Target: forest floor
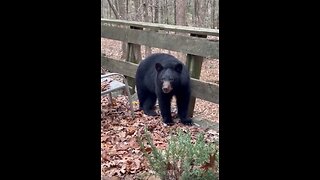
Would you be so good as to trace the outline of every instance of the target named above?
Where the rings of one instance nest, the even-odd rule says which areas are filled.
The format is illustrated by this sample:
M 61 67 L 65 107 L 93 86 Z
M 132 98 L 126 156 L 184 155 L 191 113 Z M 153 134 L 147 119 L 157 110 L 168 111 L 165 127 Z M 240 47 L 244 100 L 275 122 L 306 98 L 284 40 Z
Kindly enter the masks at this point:
M 136 140 L 136 137 L 141 135 L 145 127 L 152 133 L 153 140 L 157 148 L 164 149 L 167 147 L 168 136 L 172 130 L 182 129 L 184 131 L 190 131 L 193 139 L 201 132 L 205 134 L 205 138 L 206 142 L 214 142 L 218 144 L 219 138 L 219 104 L 213 103 L 199 99 L 196 100 L 193 119 L 196 125 L 192 126 L 185 126 L 178 122 L 172 126 L 168 126 L 162 123 L 160 116 L 150 117 L 145 115 L 140 111 L 136 111 L 134 120 L 130 115 L 128 103 L 126 96 L 120 95 L 113 98 L 113 103 L 106 97 L 101 98 L 101 103 L 103 111 L 101 115 L 101 176 L 105 179 L 143 179 L 154 180 L 159 178 L 150 175 L 155 174 L 150 169 L 147 161 L 144 157 Z M 204 59 L 200 76 L 200 80 L 213 83 L 219 83 L 219 59 Z M 101 51 L 108 57 L 115 59 L 121 59 L 121 41 L 110 40 L 101 38 Z M 177 57 L 182 61 L 185 62 L 182 54 L 175 52 L 156 48 L 152 48 L 152 53 L 161 52 L 169 53 Z M 173 101 L 172 116 L 177 118 L 177 111 Z M 145 47 L 141 46 L 142 58 L 145 58 Z M 134 105 L 134 109 L 138 110 L 138 102 L 135 98 Z

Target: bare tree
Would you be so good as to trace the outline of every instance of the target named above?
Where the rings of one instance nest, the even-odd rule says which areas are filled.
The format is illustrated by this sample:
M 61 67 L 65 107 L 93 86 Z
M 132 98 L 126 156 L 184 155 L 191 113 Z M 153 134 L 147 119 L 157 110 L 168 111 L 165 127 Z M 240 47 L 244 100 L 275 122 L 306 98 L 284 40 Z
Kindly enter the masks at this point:
M 143 0 L 143 5 L 142 3 L 143 8 L 143 12 L 144 22 L 150 22 L 150 19 L 148 13 L 149 15 L 148 10 L 149 3 L 148 5 L 148 0 Z
M 158 23 L 163 23 L 162 19 L 163 21 L 162 15 L 163 17 L 163 6 L 164 0 L 160 0 L 158 3 L 158 9 L 159 13 L 158 14 L 159 18 Z
M 108 18 L 124 19 L 127 20 L 142 21 L 158 23 L 172 24 L 183 25 L 190 25 L 198 27 L 219 28 L 219 0 L 171 0 L 173 1 L 165 0 L 101 0 L 101 17 Z M 146 11 L 148 17 L 146 19 Z M 147 6 L 143 6 L 144 3 Z
M 119 0 L 113 0 L 113 3 L 116 9 L 119 11 Z
M 214 5 L 213 10 L 214 8 L 213 13 L 213 28 L 219 28 L 219 0 L 214 0 L 214 4 L 213 2 Z
M 129 20 L 129 0 L 126 0 L 126 16 L 127 14 L 126 19 L 127 20 Z
M 101 18 L 105 18 L 106 17 L 105 14 L 105 9 L 104 0 L 101 0 Z
M 193 3 L 192 10 L 193 8 L 192 17 L 192 22 L 193 26 L 196 26 L 197 22 L 198 13 L 199 9 L 198 7 L 199 5 L 198 0 L 194 0 Z
M 159 0 L 155 0 L 153 4 L 154 9 L 153 7 L 154 11 L 154 18 L 153 22 L 155 23 L 159 23 Z
M 201 13 L 202 11 L 201 16 L 202 22 L 201 27 L 210 28 L 209 21 L 210 23 L 210 14 L 208 8 L 208 6 L 209 0 L 203 0 L 201 6 Z
M 203 23 L 205 15 L 203 7 L 203 2 L 205 1 L 195 0 L 194 1 L 194 26 L 202 27 L 203 25 Z
M 134 0 L 134 4 L 135 14 L 135 19 L 136 21 L 140 21 L 141 20 L 140 16 L 141 18 L 140 14 L 139 10 L 140 12 L 140 0 Z
M 165 1 L 160 5 L 162 5 L 161 8 L 160 12 L 161 14 L 161 23 L 169 24 L 168 21 L 168 15 L 169 17 L 168 12 L 168 5 L 167 0 L 163 0 Z
M 126 20 L 127 19 L 126 6 L 126 0 L 119 0 L 117 1 L 118 3 L 118 8 L 120 15 L 120 17 L 119 18 L 123 20 Z
M 120 16 L 118 12 L 111 2 L 110 0 L 107 0 L 109 5 L 114 13 L 114 14 L 116 17 L 117 20 L 118 18 L 119 20 Z
M 186 25 L 186 14 L 187 4 L 186 0 L 176 0 L 175 8 L 176 14 L 176 24 L 179 25 Z

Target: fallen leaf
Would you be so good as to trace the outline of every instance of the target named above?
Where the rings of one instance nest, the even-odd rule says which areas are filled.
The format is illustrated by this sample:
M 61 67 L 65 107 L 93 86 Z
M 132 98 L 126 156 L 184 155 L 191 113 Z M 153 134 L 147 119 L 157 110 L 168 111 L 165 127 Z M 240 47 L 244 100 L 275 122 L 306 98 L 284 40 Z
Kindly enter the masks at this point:
M 104 151 L 101 155 L 101 156 L 104 161 L 108 161 L 109 159 L 109 157 L 107 153 L 105 152 Z
M 133 135 L 135 133 L 136 129 L 135 127 L 128 127 L 127 130 L 127 134 L 129 135 Z
M 152 149 L 151 147 L 145 147 L 145 149 L 144 149 L 147 153 L 151 153 Z
M 119 136 L 122 138 L 126 137 L 126 133 L 127 132 L 123 131 L 119 133 Z
M 213 172 L 217 169 L 216 168 L 215 163 L 216 165 L 215 160 L 215 153 L 212 155 L 210 155 L 209 160 L 209 162 L 207 162 L 199 168 L 203 169 L 207 171 L 210 167 L 211 168 Z
M 139 145 L 136 140 L 137 139 L 132 138 L 131 140 L 130 138 L 129 145 L 130 147 L 135 149 L 136 148 L 140 147 L 139 146 Z

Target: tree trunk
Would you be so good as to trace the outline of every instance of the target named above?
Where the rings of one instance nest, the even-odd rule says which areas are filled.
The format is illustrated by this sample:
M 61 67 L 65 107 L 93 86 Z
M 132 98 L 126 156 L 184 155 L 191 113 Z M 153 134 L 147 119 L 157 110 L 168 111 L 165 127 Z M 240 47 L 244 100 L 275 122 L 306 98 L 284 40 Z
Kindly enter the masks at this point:
M 114 14 L 117 20 L 118 18 L 119 20 L 120 16 L 118 12 L 111 2 L 110 0 L 107 0 L 109 5 L 114 13 Z
M 139 14 L 140 8 L 140 0 L 134 0 L 134 4 L 135 14 L 135 19 L 136 21 L 140 21 L 140 12 Z
M 195 0 L 194 3 L 194 19 L 195 17 L 194 22 L 194 26 L 197 26 L 198 25 L 198 21 L 199 13 L 198 15 L 199 9 L 199 4 L 198 0 Z
M 159 23 L 159 0 L 155 0 L 155 3 L 153 4 L 154 6 L 154 21 L 152 22 L 157 23 Z
M 118 3 L 118 8 L 119 12 L 116 9 L 113 5 L 112 5 L 110 0 L 108 0 L 109 5 L 112 9 L 116 17 L 116 19 L 126 19 L 127 16 L 126 13 L 125 0 L 120 0 L 118 1 L 119 5 Z M 122 50 L 121 59 L 126 59 L 127 51 L 127 44 L 128 43 L 122 42 Z M 120 14 L 118 13 L 120 12 Z
M 106 17 L 111 18 L 112 18 L 112 11 L 110 5 L 106 6 L 109 8 L 107 8 L 108 16 Z M 107 2 L 106 4 L 108 4 Z
M 118 0 L 119 5 L 118 3 L 118 5 L 120 14 L 120 19 L 125 20 L 127 20 L 126 7 L 126 0 Z M 122 42 L 122 53 L 121 57 L 122 59 L 126 59 L 127 53 L 127 44 L 126 42 Z
M 143 7 L 144 15 L 143 13 L 144 21 L 145 22 L 150 22 L 150 18 L 148 14 L 150 13 L 148 13 L 148 9 L 149 3 L 148 5 L 148 0 L 143 0 Z M 147 46 L 145 46 L 145 56 L 149 56 L 151 53 L 151 47 Z
M 169 15 L 168 10 L 168 4 L 167 0 L 165 0 L 165 5 L 163 6 L 164 8 L 163 9 L 164 13 L 163 18 L 164 19 L 163 23 L 168 24 L 169 24 L 169 18 L 168 20 Z
M 162 23 L 163 23 L 163 2 L 162 1 L 164 0 L 160 0 L 158 4 L 159 6 L 159 21 L 157 22 Z
M 201 10 L 202 14 L 201 18 L 203 22 L 202 21 L 202 25 L 201 23 L 202 27 L 206 28 L 210 28 L 210 24 L 209 19 L 210 21 L 210 15 L 208 9 L 208 0 L 206 0 L 202 1 L 203 5 L 202 3 Z
M 105 14 L 104 9 L 105 9 L 104 4 L 104 0 L 101 0 L 101 18 L 105 18 Z
M 176 0 L 176 7 L 175 5 L 176 11 L 176 24 L 179 25 L 186 25 L 186 13 L 187 5 L 186 0 Z
M 126 0 L 126 13 L 127 17 L 126 15 L 126 20 L 130 20 L 129 17 L 129 0 Z
M 196 12 L 196 26 L 199 27 L 203 27 L 203 22 L 205 15 L 203 11 L 204 11 L 202 7 L 203 7 L 203 4 L 200 4 L 204 2 L 203 1 L 195 0 Z
M 119 0 L 114 0 L 113 4 L 114 4 L 116 10 L 119 12 Z
M 213 20 L 214 18 L 213 23 L 213 27 L 218 29 L 219 27 L 219 0 L 214 0 L 214 4 L 213 2 L 214 6 L 214 13 Z

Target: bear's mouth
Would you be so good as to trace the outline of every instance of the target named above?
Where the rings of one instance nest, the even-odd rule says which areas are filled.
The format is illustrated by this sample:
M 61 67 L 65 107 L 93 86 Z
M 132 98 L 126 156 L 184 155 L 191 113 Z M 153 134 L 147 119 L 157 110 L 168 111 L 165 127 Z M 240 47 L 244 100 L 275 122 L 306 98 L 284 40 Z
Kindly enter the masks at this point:
M 162 89 L 164 93 L 170 93 L 171 90 L 169 89 L 163 89 L 165 88 Z

